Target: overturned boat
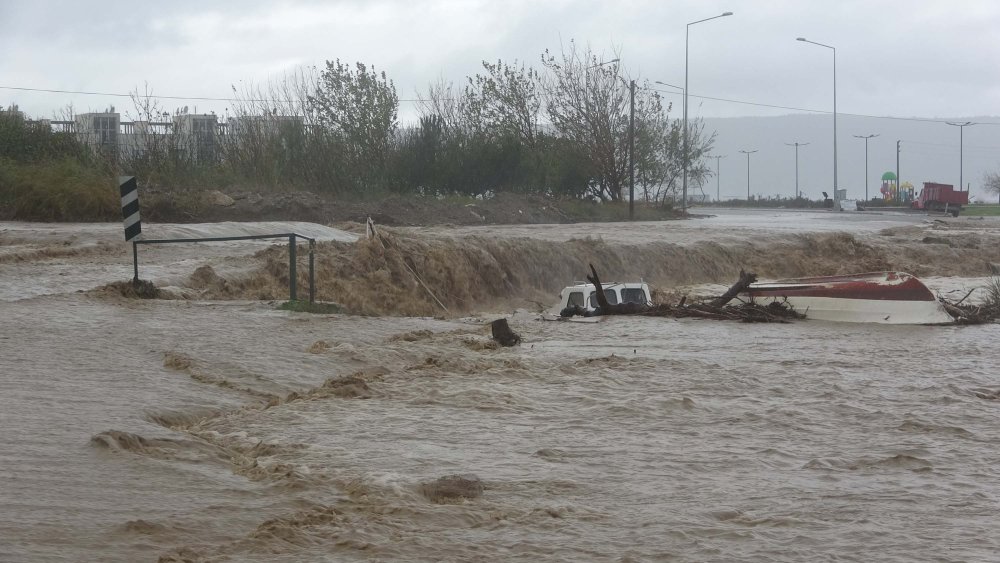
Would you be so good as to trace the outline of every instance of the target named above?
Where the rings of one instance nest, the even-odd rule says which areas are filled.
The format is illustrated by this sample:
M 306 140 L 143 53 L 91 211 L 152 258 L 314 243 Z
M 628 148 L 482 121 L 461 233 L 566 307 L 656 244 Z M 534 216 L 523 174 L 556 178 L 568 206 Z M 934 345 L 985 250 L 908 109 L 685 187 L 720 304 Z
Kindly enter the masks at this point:
M 848 322 L 861 322 L 891 324 L 950 324 L 955 320 L 929 289 L 917 278 L 907 273 L 888 271 L 846 275 L 789 279 L 753 283 L 740 295 L 765 305 L 771 302 L 786 303 L 809 319 Z

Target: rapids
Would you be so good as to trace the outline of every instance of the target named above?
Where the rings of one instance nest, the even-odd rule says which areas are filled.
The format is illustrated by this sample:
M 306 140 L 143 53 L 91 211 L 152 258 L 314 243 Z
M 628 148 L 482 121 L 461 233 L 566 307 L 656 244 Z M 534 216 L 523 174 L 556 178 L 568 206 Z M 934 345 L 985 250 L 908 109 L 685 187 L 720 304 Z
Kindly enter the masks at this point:
M 0 224 L 0 561 L 102 560 L 115 561 L 538 560 L 989 561 L 1000 549 L 994 525 L 1000 487 L 1000 362 L 993 350 L 1000 326 L 918 327 L 802 322 L 774 325 L 619 317 L 592 324 L 539 322 L 537 312 L 554 304 L 559 288 L 583 277 L 591 261 L 606 278 L 643 278 L 666 296 L 714 292 L 734 280 L 741 266 L 766 278 L 892 268 L 918 274 L 933 290 L 959 295 L 985 281 L 987 262 L 1000 262 L 1000 221 L 887 215 L 778 212 L 719 212 L 716 217 L 665 223 L 383 229 L 386 246 L 358 237 L 358 224 L 333 228 L 307 224 L 147 225 L 148 237 L 209 236 L 295 231 L 317 238 L 317 298 L 342 304 L 344 314 L 314 315 L 276 310 L 287 295 L 287 245 L 270 242 L 208 243 L 140 248 L 140 274 L 166 291 L 168 299 L 126 299 L 108 285 L 131 277 L 131 248 L 122 243 L 120 225 Z M 490 341 L 488 321 L 505 315 L 524 343 L 499 349 Z M 455 474 L 469 477 L 468 495 L 428 494 L 430 485 Z M 299 291 L 308 283 L 300 246 Z

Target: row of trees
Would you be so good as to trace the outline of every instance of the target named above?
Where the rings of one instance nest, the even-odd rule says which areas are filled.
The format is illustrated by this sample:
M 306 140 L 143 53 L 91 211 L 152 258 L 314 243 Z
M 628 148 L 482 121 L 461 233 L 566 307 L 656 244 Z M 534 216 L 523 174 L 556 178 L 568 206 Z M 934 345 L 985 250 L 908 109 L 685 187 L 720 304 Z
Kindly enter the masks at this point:
M 398 98 L 391 80 L 359 63 L 352 68 L 338 61 L 330 62 L 320 74 L 315 92 L 307 95 L 305 109 L 316 135 L 329 137 L 329 141 L 342 147 L 341 161 L 350 172 L 340 185 L 350 190 L 375 186 L 395 190 L 476 195 L 504 191 L 539 192 L 576 196 L 588 196 L 607 201 L 620 200 L 628 183 L 631 103 L 629 83 L 618 60 L 604 65 L 590 49 L 581 49 L 573 43 L 557 55 L 546 51 L 541 58 L 541 70 L 522 63 L 483 62 L 483 70 L 459 86 L 439 79 L 418 97 L 419 126 L 401 131 L 398 122 Z M 635 176 L 640 196 L 649 201 L 664 201 L 675 193 L 684 162 L 681 122 L 667 119 L 670 108 L 646 80 L 636 91 L 634 103 Z M 715 136 L 706 134 L 701 122 L 696 120 L 689 129 L 689 176 L 697 185 L 711 174 L 702 158 L 711 150 Z
M 403 128 L 399 121 L 399 97 L 392 79 L 365 64 L 328 61 L 323 69 L 304 68 L 262 86 L 249 85 L 232 91 L 235 99 L 221 129 L 212 132 L 210 152 L 187 150 L 178 143 L 176 127 L 155 127 L 168 116 L 148 87 L 133 94 L 134 111 L 125 113 L 135 124 L 135 141 L 102 164 L 109 173 L 134 173 L 147 183 L 169 186 L 189 186 L 231 184 L 304 188 L 341 194 L 404 193 L 486 195 L 508 191 L 620 200 L 629 185 L 630 97 L 629 79 L 618 60 L 603 64 L 591 50 L 572 43 L 558 53 L 543 52 L 537 68 L 521 62 L 484 62 L 482 71 L 458 84 L 438 80 L 418 95 L 419 124 Z M 635 176 L 638 196 L 648 201 L 669 201 L 676 192 L 685 158 L 690 162 L 689 177 L 696 186 L 711 174 L 703 159 L 713 147 L 714 135 L 706 133 L 700 120 L 691 123 L 689 149 L 684 155 L 680 120 L 668 118 L 671 107 L 647 81 L 638 81 L 634 102 Z M 27 140 L 0 144 L 0 152 L 58 150 L 79 158 L 80 145 L 55 134 L 44 143 Z

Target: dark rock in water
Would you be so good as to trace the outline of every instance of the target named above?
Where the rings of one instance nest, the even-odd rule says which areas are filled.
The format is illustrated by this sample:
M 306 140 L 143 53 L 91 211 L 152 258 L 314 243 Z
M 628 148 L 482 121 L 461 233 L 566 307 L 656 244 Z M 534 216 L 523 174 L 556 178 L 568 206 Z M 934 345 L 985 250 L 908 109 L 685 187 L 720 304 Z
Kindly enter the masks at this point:
M 464 499 L 473 499 L 482 496 L 484 485 L 478 476 L 470 475 L 451 475 L 442 477 L 432 482 L 420 485 L 420 492 L 431 501 L 440 504 L 458 502 Z
M 516 333 L 511 330 L 506 319 L 502 318 L 492 321 L 491 326 L 492 338 L 503 346 L 508 347 L 516 345 L 521 342 L 521 337 Z

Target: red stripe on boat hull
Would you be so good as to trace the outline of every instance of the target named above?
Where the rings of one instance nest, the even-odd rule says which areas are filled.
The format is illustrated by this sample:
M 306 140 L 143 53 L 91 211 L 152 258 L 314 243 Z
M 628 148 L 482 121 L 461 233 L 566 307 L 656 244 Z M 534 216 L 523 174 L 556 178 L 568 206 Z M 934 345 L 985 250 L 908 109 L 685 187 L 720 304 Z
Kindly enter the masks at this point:
M 753 284 L 745 294 L 754 297 L 823 297 L 845 299 L 884 300 L 901 301 L 936 301 L 935 295 L 917 278 L 903 272 L 880 272 L 845 276 L 835 276 L 793 279 Z

